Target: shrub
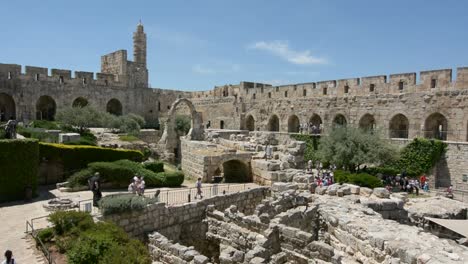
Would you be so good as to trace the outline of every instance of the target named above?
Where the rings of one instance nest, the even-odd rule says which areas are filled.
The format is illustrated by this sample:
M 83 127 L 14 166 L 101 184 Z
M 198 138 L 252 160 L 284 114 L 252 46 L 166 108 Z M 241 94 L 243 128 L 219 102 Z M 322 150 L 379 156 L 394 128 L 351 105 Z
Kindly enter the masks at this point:
M 33 195 L 35 194 L 37 186 L 37 181 L 39 158 L 39 148 L 37 140 L 25 139 L 19 139 L 15 140 L 0 140 L 0 202 L 18 200 L 26 198 L 25 196 L 27 188 L 31 188 Z
M 57 122 L 44 120 L 35 120 L 30 123 L 31 128 L 32 127 L 37 128 L 41 128 L 49 130 L 59 130 L 60 128 Z
M 44 243 L 51 241 L 54 236 L 54 232 L 53 228 L 47 228 L 40 230 L 37 234 L 37 238 L 38 238 Z
M 306 144 L 306 148 L 304 154 L 304 160 L 307 161 L 311 160 L 314 161 L 318 160 L 319 158 L 317 155 L 317 153 L 320 137 L 319 135 L 309 135 L 299 134 L 295 134 L 290 136 L 296 140 L 305 142 Z
M 138 196 L 133 194 L 119 194 L 117 195 L 112 195 L 106 196 L 101 199 L 99 203 L 101 211 L 103 215 L 108 215 L 118 213 L 122 213 L 134 211 L 140 211 L 146 208 L 147 205 L 156 202 L 156 200 L 142 196 Z
M 144 168 L 149 170 L 155 172 L 155 173 L 164 172 L 164 163 L 159 161 L 155 161 L 157 162 L 145 162 L 143 165 Z
M 99 161 L 112 161 L 126 159 L 137 161 L 141 161 L 143 159 L 143 155 L 141 152 L 133 150 L 124 150 L 91 146 L 55 144 L 43 143 L 39 143 L 40 154 L 40 158 L 50 160 L 61 162 L 63 164 L 65 173 L 69 175 L 73 172 L 86 167 L 89 163 Z
M 85 212 L 71 211 L 58 211 L 49 215 L 48 219 L 53 225 L 53 229 L 56 235 L 63 235 L 70 232 L 73 228 L 77 228 L 80 230 L 85 230 L 91 227 L 94 223 L 92 217 L 89 213 Z
M 173 172 L 166 172 L 160 173 L 157 175 L 161 175 L 162 178 L 164 178 L 164 186 L 167 187 L 176 187 L 181 186 L 181 185 L 184 181 L 184 173 L 181 171 L 175 171 Z
M 137 264 L 152 263 L 149 255 L 147 252 L 146 246 L 141 242 L 137 240 L 130 240 L 126 246 L 120 245 L 111 248 L 108 253 L 102 256 L 99 263 L 104 264 L 126 264 L 130 263 Z
M 29 127 L 27 128 L 22 126 L 18 126 L 17 129 L 17 133 L 27 138 L 31 138 L 36 139 L 43 142 L 57 142 L 58 138 L 54 135 L 50 133 L 46 133 L 44 128 L 37 128 Z
M 335 182 L 342 183 L 349 183 L 358 185 L 362 187 L 367 187 L 371 188 L 382 187 L 383 185 L 380 179 L 374 176 L 370 175 L 366 173 L 362 173 L 356 174 L 345 171 L 338 170 L 334 172 L 334 178 Z
M 68 187 L 74 187 L 83 186 L 87 184 L 87 180 L 93 175 L 93 170 L 89 169 L 91 168 L 87 168 L 82 170 L 81 170 L 71 175 L 68 180 Z

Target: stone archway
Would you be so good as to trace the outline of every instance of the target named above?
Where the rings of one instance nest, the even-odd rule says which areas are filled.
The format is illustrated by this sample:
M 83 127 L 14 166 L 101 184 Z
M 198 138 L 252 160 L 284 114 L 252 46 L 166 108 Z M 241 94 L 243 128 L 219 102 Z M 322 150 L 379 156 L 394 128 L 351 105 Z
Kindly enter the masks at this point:
M 347 121 L 344 115 L 340 114 L 338 114 L 334 117 L 333 122 L 333 127 L 345 127 L 347 125 Z
M 84 107 L 88 105 L 89 104 L 88 100 L 82 97 L 79 97 L 75 99 L 72 104 L 72 107 Z
M 389 128 L 389 132 L 390 138 L 408 138 L 409 127 L 409 123 L 408 119 L 405 115 L 401 114 L 396 114 L 398 115 L 393 116 L 391 120 L 390 121 Z
M 204 135 L 204 131 L 201 113 L 197 112 L 192 102 L 185 98 L 180 98 L 175 101 L 172 105 L 168 113 L 167 119 L 165 122 L 164 131 L 159 142 L 158 143 L 165 152 L 164 154 L 166 155 L 165 159 L 173 161 L 175 156 L 175 151 L 178 147 L 178 136 L 176 130 L 176 109 L 179 104 L 184 103 L 188 106 L 190 112 L 191 118 L 191 127 L 185 138 L 191 140 L 203 140 Z
M 245 122 L 245 128 L 249 131 L 255 131 L 255 121 L 252 115 L 248 115 Z
M 291 115 L 288 119 L 288 132 L 293 133 L 297 133 L 299 132 L 300 124 L 299 118 L 295 115 Z
M 370 130 L 374 130 L 376 127 L 376 123 L 375 119 L 373 115 L 366 113 L 368 114 L 363 115 L 360 120 L 359 123 L 359 128 L 370 131 Z
M 269 120 L 268 123 L 268 131 L 277 132 L 279 132 L 279 119 L 277 115 L 272 115 Z
M 224 176 L 224 181 L 227 183 L 240 183 L 251 182 L 252 178 L 250 174 L 250 170 L 248 165 L 243 162 L 239 160 L 230 160 L 223 163 L 222 165 L 222 169 Z
M 36 119 L 39 120 L 44 120 L 53 121 L 55 117 L 56 109 L 56 104 L 55 100 L 52 97 L 45 95 L 39 98 L 36 104 Z
M 11 118 L 11 117 L 16 118 L 16 108 L 15 103 L 13 97 L 5 93 L 0 93 L 0 122 L 2 122 L 6 121 Z
M 106 106 L 106 111 L 111 114 L 118 116 L 122 115 L 123 111 L 122 110 L 122 106 L 121 102 L 117 99 L 113 98 L 114 99 L 109 100 Z
M 433 138 L 443 140 L 447 140 L 448 126 L 448 121 L 445 116 L 439 113 L 434 113 L 432 114 L 426 118 L 424 128 L 424 134 L 426 138 Z

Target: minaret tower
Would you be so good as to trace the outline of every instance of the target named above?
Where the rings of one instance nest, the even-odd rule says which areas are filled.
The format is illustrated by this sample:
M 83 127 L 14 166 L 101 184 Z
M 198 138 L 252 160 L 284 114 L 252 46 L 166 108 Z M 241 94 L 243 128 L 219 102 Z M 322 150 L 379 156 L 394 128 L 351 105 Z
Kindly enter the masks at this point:
M 146 41 L 147 43 L 146 33 L 144 32 L 144 28 L 140 20 L 139 24 L 137 26 L 137 31 L 133 33 L 134 53 L 134 62 L 140 66 L 146 68 Z

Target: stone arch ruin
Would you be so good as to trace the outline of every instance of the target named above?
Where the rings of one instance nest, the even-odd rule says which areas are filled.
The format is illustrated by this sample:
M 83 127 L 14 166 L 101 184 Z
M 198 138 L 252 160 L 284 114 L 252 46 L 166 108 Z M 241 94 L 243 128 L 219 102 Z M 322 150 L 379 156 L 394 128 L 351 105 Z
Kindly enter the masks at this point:
M 279 119 L 277 115 L 272 115 L 269 120 L 268 123 L 268 131 L 277 132 L 279 132 Z
M 122 115 L 123 111 L 122 110 L 122 106 L 121 102 L 117 99 L 113 98 L 114 99 L 109 100 L 106 106 L 106 111 L 111 114 L 118 116 Z
M 40 97 L 37 101 L 36 106 L 36 119 L 40 120 L 44 120 L 53 121 L 55 117 L 56 109 L 56 104 L 55 100 L 51 97 L 46 95 Z
M 366 130 L 374 130 L 376 127 L 376 122 L 374 116 L 368 113 L 364 115 L 363 115 L 360 120 L 359 123 L 359 128 Z
M 87 99 L 82 97 L 79 97 L 75 99 L 72 104 L 72 107 L 84 107 L 88 105 L 89 103 Z
M 299 131 L 300 123 L 299 118 L 295 115 L 291 115 L 288 119 L 288 132 L 293 133 L 298 133 Z
M 255 120 L 252 115 L 248 115 L 245 122 L 246 125 L 245 126 L 246 130 L 251 131 L 255 131 Z
M 16 117 L 16 106 L 13 97 L 5 93 L 0 93 L 0 121 L 6 121 L 11 117 Z
M 434 138 L 442 140 L 446 140 L 447 139 L 448 127 L 448 122 L 445 116 L 437 112 L 430 115 L 426 118 L 424 125 L 424 136 L 427 138 Z
M 193 103 L 189 100 L 185 98 L 179 98 L 172 104 L 165 122 L 164 131 L 162 136 L 159 142 L 160 147 L 163 151 L 166 156 L 165 159 L 169 160 L 173 160 L 175 156 L 175 150 L 178 146 L 178 137 L 176 131 L 176 109 L 179 104 L 184 103 L 187 105 L 190 110 L 191 120 L 191 127 L 185 138 L 189 140 L 203 140 L 204 134 L 204 130 L 202 122 L 202 117 L 201 113 L 197 112 Z
M 231 160 L 225 161 L 222 165 L 225 183 L 234 183 L 251 182 L 252 178 L 250 174 L 250 170 L 249 165 L 242 161 L 237 159 L 233 159 Z
M 338 114 L 334 117 L 333 122 L 333 126 L 336 127 L 345 127 L 347 125 L 347 121 L 344 115 L 340 114 Z
M 389 126 L 390 138 L 408 138 L 409 123 L 408 119 L 405 115 L 401 114 L 395 114 L 397 115 L 393 116 L 390 122 Z

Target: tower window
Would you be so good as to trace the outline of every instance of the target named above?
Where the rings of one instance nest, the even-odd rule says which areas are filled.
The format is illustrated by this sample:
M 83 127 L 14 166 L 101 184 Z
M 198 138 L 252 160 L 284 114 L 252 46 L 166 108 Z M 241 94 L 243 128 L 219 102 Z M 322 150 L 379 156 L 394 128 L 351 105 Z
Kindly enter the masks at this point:
M 162 103 L 158 102 L 158 111 L 161 111 L 161 104 Z
M 284 93 L 284 97 L 288 97 L 288 91 L 285 91 Z
M 64 83 L 64 77 L 63 76 L 59 76 L 59 83 L 62 84 Z
M 399 90 L 403 90 L 404 86 L 404 82 L 402 81 L 400 81 L 398 86 L 399 88 Z
M 370 84 L 369 89 L 370 92 L 374 92 L 375 88 L 375 84 Z
M 271 98 L 271 92 L 268 93 L 268 98 Z
M 298 86 L 294 85 L 294 91 L 297 91 L 297 87 Z
M 106 80 L 108 79 L 104 80 L 105 86 L 108 86 L 108 80 Z
M 303 96 L 306 97 L 307 95 L 307 90 L 304 89 L 303 92 Z
M 170 107 L 168 104 L 167 109 L 170 110 L 171 105 Z
M 347 84 L 344 88 L 344 93 L 347 93 L 345 94 L 349 93 L 349 87 Z
M 87 84 L 87 80 L 88 79 L 84 78 L 82 79 L 83 85 Z
M 35 81 L 39 81 L 40 77 L 40 74 L 35 74 Z
M 323 95 L 327 95 L 327 89 L 325 86 L 323 89 Z
M 276 92 L 279 92 L 279 87 L 276 87 Z
M 254 92 L 253 96 L 253 99 L 256 99 L 256 94 Z
M 436 88 L 437 82 L 437 80 L 435 79 L 431 79 L 431 88 Z
M 333 87 L 336 87 L 337 85 L 337 83 L 335 79 L 332 83 L 333 83 Z
M 11 80 L 12 78 L 12 72 L 8 72 L 8 79 Z

